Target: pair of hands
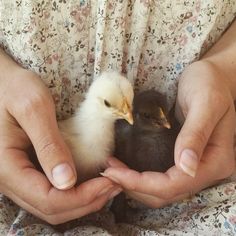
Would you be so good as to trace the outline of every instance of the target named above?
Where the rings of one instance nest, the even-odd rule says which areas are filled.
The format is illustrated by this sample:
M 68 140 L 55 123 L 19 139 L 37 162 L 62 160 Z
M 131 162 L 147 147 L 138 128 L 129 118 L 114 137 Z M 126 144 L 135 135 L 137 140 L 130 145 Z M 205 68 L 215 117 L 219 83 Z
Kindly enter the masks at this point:
M 233 100 L 228 87 L 224 84 L 223 76 L 212 65 L 202 62 L 197 62 L 188 67 L 183 74 L 179 82 L 176 110 L 178 118 L 185 121 L 176 143 L 175 150 L 175 166 L 169 169 L 166 173 L 148 172 L 139 173 L 126 167 L 124 164 L 113 158 L 108 159 L 110 166 L 104 173 L 105 177 L 101 177 L 87 181 L 79 186 L 72 187 L 76 181 L 76 173 L 71 155 L 60 134 L 57 126 L 54 103 L 48 89 L 35 74 L 15 66 L 11 71 L 11 78 L 1 76 L 0 81 L 0 112 L 1 116 L 0 123 L 0 176 L 0 191 L 6 195 L 19 205 L 35 215 L 52 224 L 56 224 L 80 217 L 98 210 L 104 206 L 108 200 L 120 192 L 120 186 L 132 197 L 152 207 L 160 207 L 188 196 L 230 175 L 234 169 L 233 139 L 235 118 Z M 37 156 L 46 176 L 35 169 L 28 157 L 27 150 L 32 142 L 35 149 Z

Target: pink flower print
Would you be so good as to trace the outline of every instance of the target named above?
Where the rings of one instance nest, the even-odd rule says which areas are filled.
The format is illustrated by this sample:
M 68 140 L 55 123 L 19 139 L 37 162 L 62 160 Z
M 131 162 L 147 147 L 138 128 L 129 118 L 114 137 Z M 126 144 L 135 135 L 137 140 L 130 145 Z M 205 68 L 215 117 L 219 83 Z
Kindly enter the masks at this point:
M 224 190 L 225 194 L 228 195 L 232 195 L 235 191 L 235 190 L 229 187 L 226 187 Z
M 81 11 L 73 10 L 70 14 L 78 24 L 76 24 L 77 26 L 77 30 L 80 32 L 84 30 L 84 23 L 83 16 L 84 16 L 82 12 L 81 14 Z M 88 14 L 89 13 L 85 13 L 84 11 L 84 14 Z
M 70 15 L 74 18 L 76 22 L 81 23 L 82 23 L 81 17 L 79 12 L 75 10 L 71 12 Z
M 28 25 L 24 30 L 24 32 L 29 32 L 29 33 L 33 32 L 33 27 L 30 25 Z
M 182 35 L 178 40 L 178 42 L 181 46 L 185 46 L 187 44 L 188 38 L 186 35 Z
M 230 216 L 229 218 L 229 222 L 232 224 L 236 224 L 236 216 Z
M 89 63 L 94 63 L 95 61 L 94 57 L 93 56 L 89 56 Z
M 141 3 L 146 7 L 148 7 L 150 3 L 150 0 L 140 0 L 140 4 Z
M 46 60 L 46 64 L 52 64 L 52 58 L 50 57 L 49 56 Z
M 88 7 L 83 7 L 82 10 L 82 15 L 86 17 L 88 16 L 90 12 L 90 8 Z
M 37 19 L 36 21 L 35 18 L 31 17 L 30 17 L 30 22 L 31 26 L 36 26 Z
M 62 84 L 66 86 L 70 86 L 71 85 L 71 81 L 66 77 L 63 77 L 62 80 Z
M 53 60 L 58 61 L 59 57 L 57 53 L 52 55 Z
M 172 31 L 176 29 L 176 25 L 174 24 L 170 24 L 169 27 L 170 30 Z
M 77 12 L 78 11 L 74 10 L 69 14 L 74 17 L 75 17 L 77 13 Z
M 201 9 L 201 5 L 200 0 L 196 2 L 196 12 L 199 13 Z
M 109 10 L 113 10 L 114 8 L 113 4 L 110 2 L 108 4 L 108 8 Z
M 125 28 L 126 22 L 126 17 L 121 17 L 120 20 L 120 26 L 123 28 Z
M 198 19 L 198 17 L 196 16 L 191 16 L 193 17 L 189 18 L 189 24 L 190 22 L 192 26 L 194 22 L 195 23 L 196 23 Z
M 55 104 L 57 105 L 60 101 L 60 96 L 56 93 L 55 92 L 52 96 Z
M 44 11 L 44 18 L 47 19 L 50 17 L 50 12 L 46 11 L 45 13 Z

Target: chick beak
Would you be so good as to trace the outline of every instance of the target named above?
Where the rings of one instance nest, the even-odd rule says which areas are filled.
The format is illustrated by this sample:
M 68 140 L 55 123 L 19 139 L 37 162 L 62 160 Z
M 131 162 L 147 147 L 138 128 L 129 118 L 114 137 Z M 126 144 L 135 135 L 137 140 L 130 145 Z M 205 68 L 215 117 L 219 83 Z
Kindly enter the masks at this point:
M 130 110 L 128 111 L 124 114 L 123 113 L 123 118 L 131 125 L 133 125 L 134 121 L 133 120 L 133 116 L 131 111 Z
M 120 115 L 121 115 L 121 117 L 127 121 L 130 125 L 133 125 L 134 121 L 133 119 L 132 110 L 126 101 L 125 103 L 124 101 L 123 109 Z
M 171 125 L 167 119 L 162 109 L 161 110 L 161 115 L 160 113 L 161 117 L 162 122 L 161 122 L 163 127 L 168 128 L 166 129 L 171 129 Z
M 168 129 L 171 129 L 171 127 L 170 123 L 166 120 L 163 124 L 163 128 L 164 127 Z

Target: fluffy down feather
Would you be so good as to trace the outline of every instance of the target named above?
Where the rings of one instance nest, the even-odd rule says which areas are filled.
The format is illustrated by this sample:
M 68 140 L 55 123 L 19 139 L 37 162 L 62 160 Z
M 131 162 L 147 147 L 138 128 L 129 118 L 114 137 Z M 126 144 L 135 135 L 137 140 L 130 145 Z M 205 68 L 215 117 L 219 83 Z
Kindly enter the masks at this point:
M 91 85 L 86 95 L 85 99 L 81 104 L 78 110 L 74 116 L 66 120 L 59 122 L 59 127 L 63 136 L 71 151 L 73 156 L 78 174 L 78 182 L 80 183 L 88 179 L 98 176 L 100 171 L 102 171 L 106 166 L 106 159 L 113 154 L 114 144 L 114 124 L 117 119 L 124 119 L 132 124 L 133 122 L 132 114 L 133 90 L 131 83 L 123 76 L 116 72 L 107 72 L 100 75 Z

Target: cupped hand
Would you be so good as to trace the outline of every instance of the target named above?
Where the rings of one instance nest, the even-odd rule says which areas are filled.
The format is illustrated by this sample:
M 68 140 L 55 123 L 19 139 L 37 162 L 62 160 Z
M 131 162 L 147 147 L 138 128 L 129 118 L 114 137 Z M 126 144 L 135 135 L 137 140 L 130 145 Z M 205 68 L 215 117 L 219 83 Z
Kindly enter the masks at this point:
M 233 146 L 233 139 L 235 127 L 235 113 L 233 101 L 230 90 L 227 86 L 225 75 L 220 72 L 214 65 L 204 61 L 199 61 L 189 66 L 183 73 L 179 81 L 176 108 L 176 113 L 179 120 L 183 121 L 183 126 L 177 138 L 175 146 L 175 165 L 164 173 L 152 172 L 147 171 L 142 173 L 132 170 L 116 159 L 109 159 L 110 167 L 104 172 L 104 176 L 108 177 L 116 183 L 121 185 L 131 197 L 151 207 L 160 207 L 190 196 L 209 186 L 210 186 L 231 175 L 235 168 L 235 164 Z
M 72 219 L 77 218 L 98 210 L 103 207 L 105 203 L 119 191 L 119 188 L 106 178 L 102 177 L 90 180 L 74 188 L 77 178 L 73 161 L 71 155 L 60 134 L 57 126 L 54 103 L 49 91 L 38 76 L 31 72 L 25 70 L 12 63 L 5 63 L 8 67 L 0 77 L 0 186 L 0 191 L 26 210 L 46 221 L 52 224 L 62 223 Z M 30 146 L 32 142 L 35 151 L 44 173 L 37 170 L 31 162 L 27 154 L 27 150 Z

